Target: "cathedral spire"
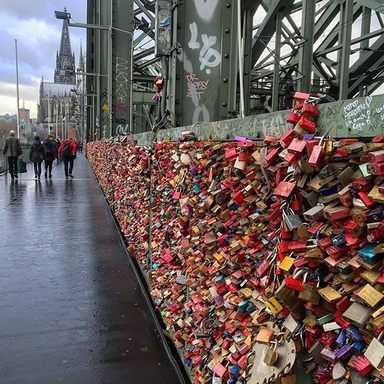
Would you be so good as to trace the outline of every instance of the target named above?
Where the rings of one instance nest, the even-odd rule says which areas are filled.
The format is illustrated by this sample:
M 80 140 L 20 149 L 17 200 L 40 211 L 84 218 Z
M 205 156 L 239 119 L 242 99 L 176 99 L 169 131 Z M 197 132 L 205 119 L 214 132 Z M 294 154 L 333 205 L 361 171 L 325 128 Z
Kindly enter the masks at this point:
M 54 78 L 54 83 L 69 84 L 76 84 L 75 67 L 75 58 L 73 52 L 72 54 L 69 32 L 68 21 L 66 18 L 63 22 L 61 40 L 60 45 L 60 49 L 57 55 L 56 62 L 56 68 Z M 66 9 L 63 10 L 66 11 Z
M 79 69 L 84 72 L 85 70 L 85 64 L 84 57 L 82 49 L 82 41 L 80 41 L 80 52 L 79 65 Z

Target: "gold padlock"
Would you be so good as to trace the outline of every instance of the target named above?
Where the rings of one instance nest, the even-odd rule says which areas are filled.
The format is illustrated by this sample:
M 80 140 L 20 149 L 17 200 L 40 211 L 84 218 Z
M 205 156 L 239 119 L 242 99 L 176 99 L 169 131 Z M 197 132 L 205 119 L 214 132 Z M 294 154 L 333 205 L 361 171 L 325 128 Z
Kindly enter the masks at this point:
M 279 355 L 277 352 L 277 345 L 278 345 L 277 341 L 271 341 L 271 344 L 273 344 L 273 348 L 269 347 L 267 348 L 266 353 L 264 357 L 264 363 L 269 366 L 274 366 L 276 363 L 278 359 Z
M 281 384 L 296 384 L 296 375 L 292 373 L 286 376 L 282 376 L 280 380 L 281 380 Z

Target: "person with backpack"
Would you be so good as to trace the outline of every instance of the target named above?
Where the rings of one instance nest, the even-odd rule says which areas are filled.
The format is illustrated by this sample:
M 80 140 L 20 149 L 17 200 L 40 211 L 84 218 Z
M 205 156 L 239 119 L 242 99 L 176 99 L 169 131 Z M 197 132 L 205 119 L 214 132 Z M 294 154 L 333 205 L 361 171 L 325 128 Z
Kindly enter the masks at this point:
M 74 142 L 72 138 L 68 139 L 63 140 L 61 144 L 58 153 L 59 151 L 59 156 L 64 162 L 65 177 L 67 180 L 69 176 L 70 177 L 73 178 L 72 171 L 73 171 L 74 161 L 76 157 L 77 149 L 76 143 Z
M 47 139 L 45 139 L 43 143 L 44 151 L 45 173 L 45 178 L 46 180 L 48 175 L 51 180 L 52 176 L 52 166 L 53 162 L 57 156 L 57 149 L 55 140 L 53 135 L 49 134 Z
M 57 149 L 60 148 L 61 142 L 59 138 L 56 138 L 56 147 Z M 60 163 L 60 159 L 58 155 L 57 157 L 57 164 L 58 164 Z
M 39 136 L 35 136 L 30 151 L 29 158 L 31 162 L 33 162 L 34 165 L 35 179 L 40 179 L 41 175 L 41 166 L 42 162 L 44 159 L 44 148 L 40 140 Z
M 19 139 L 16 136 L 15 130 L 11 130 L 8 137 L 5 141 L 2 152 L 4 156 L 8 159 L 9 172 L 12 180 L 16 178 L 18 180 L 18 172 L 17 163 L 18 157 L 22 155 L 22 151 Z

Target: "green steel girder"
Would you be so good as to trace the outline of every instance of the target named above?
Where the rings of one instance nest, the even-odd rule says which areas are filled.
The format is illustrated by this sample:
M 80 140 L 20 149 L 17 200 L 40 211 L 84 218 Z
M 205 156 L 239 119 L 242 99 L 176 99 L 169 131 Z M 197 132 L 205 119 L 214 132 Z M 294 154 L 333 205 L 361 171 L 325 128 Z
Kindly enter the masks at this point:
M 265 18 L 259 27 L 253 39 L 252 44 L 252 65 L 255 65 L 259 59 L 266 46 L 270 41 L 275 30 L 276 26 L 276 16 L 279 11 L 284 15 L 289 13 L 294 3 L 294 0 L 272 0 L 266 16 Z
M 358 3 L 363 6 L 367 7 L 375 11 L 382 13 L 384 13 L 384 5 L 382 1 L 376 0 L 357 0 L 357 4 Z

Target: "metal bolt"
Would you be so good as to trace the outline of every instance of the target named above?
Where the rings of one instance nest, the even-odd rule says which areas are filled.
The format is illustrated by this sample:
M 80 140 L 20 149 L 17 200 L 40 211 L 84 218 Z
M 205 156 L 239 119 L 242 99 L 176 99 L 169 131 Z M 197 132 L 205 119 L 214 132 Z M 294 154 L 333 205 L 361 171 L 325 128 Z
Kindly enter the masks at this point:
M 224 83 L 227 83 L 228 81 L 227 77 L 226 79 L 225 77 L 223 80 Z
M 228 33 L 226 34 L 230 33 L 230 29 L 228 28 L 227 27 L 224 31 L 226 32 L 224 33 Z
M 225 53 L 224 56 L 224 58 L 229 58 L 229 54 L 227 53 Z
M 224 108 L 227 107 L 227 103 L 225 102 L 223 102 L 222 104 L 222 108 L 223 106 Z
M 227 2 L 226 5 L 227 8 L 230 8 L 231 7 L 231 3 L 229 2 Z

